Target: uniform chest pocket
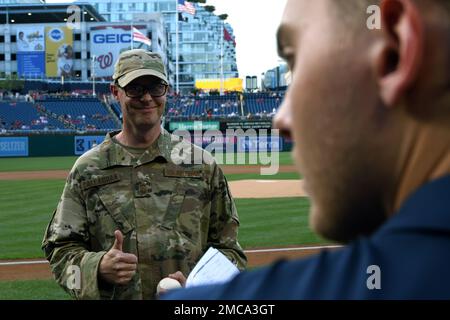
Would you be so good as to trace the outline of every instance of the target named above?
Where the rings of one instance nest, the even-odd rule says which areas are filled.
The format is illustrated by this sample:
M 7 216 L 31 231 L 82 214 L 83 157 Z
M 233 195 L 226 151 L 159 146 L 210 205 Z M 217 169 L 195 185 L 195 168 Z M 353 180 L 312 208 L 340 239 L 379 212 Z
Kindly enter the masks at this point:
M 167 229 L 175 229 L 183 233 L 190 238 L 193 233 L 197 233 L 200 229 L 201 220 L 204 219 L 204 207 L 207 202 L 206 197 L 205 186 L 199 181 L 192 182 L 188 181 L 179 181 L 177 184 L 175 189 L 170 198 L 166 213 L 163 219 L 162 226 Z
M 131 203 L 129 203 L 131 198 L 131 194 L 127 196 L 127 195 L 115 192 L 112 190 L 108 190 L 108 188 L 104 188 L 104 189 L 98 192 L 99 199 L 110 215 L 119 229 L 125 234 L 133 230 L 132 224 L 130 223 L 125 215 L 125 212 L 132 213 L 132 208 Z M 112 231 L 113 235 L 115 230 Z
M 91 193 L 88 199 L 87 212 L 93 249 L 103 250 L 109 247 L 114 241 L 114 231 L 119 229 L 125 235 L 133 230 L 133 226 L 128 219 L 130 219 L 125 214 L 131 215 L 134 211 L 129 209 L 129 201 L 130 197 L 123 193 L 117 192 L 117 190 L 107 186 L 103 186 L 99 188 L 91 190 Z

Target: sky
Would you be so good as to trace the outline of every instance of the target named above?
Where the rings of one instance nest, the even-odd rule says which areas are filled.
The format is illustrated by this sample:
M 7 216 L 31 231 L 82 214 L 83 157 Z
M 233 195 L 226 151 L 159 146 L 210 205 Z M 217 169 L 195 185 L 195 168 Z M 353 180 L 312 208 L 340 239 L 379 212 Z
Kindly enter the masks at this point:
M 256 75 L 259 79 L 262 73 L 277 66 L 281 61 L 277 55 L 276 42 L 276 31 L 282 15 L 287 0 L 207 0 L 207 4 L 215 6 L 216 8 L 215 14 L 219 15 L 225 13 L 229 15 L 227 21 L 233 28 L 237 44 L 236 48 L 238 69 L 241 78 Z M 46 0 L 50 3 L 68 3 L 74 1 L 68 0 Z
M 228 13 L 229 17 L 226 21 L 233 27 L 237 45 L 236 49 L 238 68 L 240 73 L 240 77 L 243 78 L 248 75 L 255 75 L 260 77 L 262 73 L 277 66 L 281 61 L 277 55 L 276 38 L 276 32 L 287 0 L 207 0 L 207 5 L 212 5 L 216 7 L 216 14 Z

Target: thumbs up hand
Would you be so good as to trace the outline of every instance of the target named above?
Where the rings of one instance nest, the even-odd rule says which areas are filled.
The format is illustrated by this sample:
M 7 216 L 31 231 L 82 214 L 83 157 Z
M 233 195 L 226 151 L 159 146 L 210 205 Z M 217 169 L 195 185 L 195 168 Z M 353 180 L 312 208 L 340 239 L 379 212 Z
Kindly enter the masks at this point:
M 125 285 L 130 282 L 136 271 L 137 267 L 137 258 L 134 254 L 124 253 L 122 248 L 123 246 L 123 236 L 120 230 L 115 230 L 115 240 L 112 248 L 101 258 L 98 274 L 105 281 L 112 284 Z
M 115 241 L 112 248 L 113 249 L 120 251 L 124 251 L 122 250 L 123 240 L 123 236 L 120 230 L 116 230 L 115 233 Z

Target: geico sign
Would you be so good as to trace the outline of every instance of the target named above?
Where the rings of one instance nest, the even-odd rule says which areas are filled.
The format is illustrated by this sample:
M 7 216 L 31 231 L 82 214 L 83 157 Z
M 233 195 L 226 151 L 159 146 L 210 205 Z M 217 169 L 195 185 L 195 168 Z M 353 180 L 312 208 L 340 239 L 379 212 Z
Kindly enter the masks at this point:
M 98 43 L 101 44 L 106 43 L 110 44 L 115 43 L 130 43 L 131 41 L 131 35 L 126 33 L 122 34 L 98 34 L 94 35 L 93 39 L 94 43 Z

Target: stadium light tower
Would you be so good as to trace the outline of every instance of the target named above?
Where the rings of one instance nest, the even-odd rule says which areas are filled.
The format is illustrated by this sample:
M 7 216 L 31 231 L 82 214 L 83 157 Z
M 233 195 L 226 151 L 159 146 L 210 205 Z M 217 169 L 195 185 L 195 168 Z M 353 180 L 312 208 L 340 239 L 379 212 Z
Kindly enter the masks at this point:
M 266 90 L 264 80 L 265 82 L 265 73 L 263 73 L 265 72 L 261 73 L 261 91 L 265 91 Z

